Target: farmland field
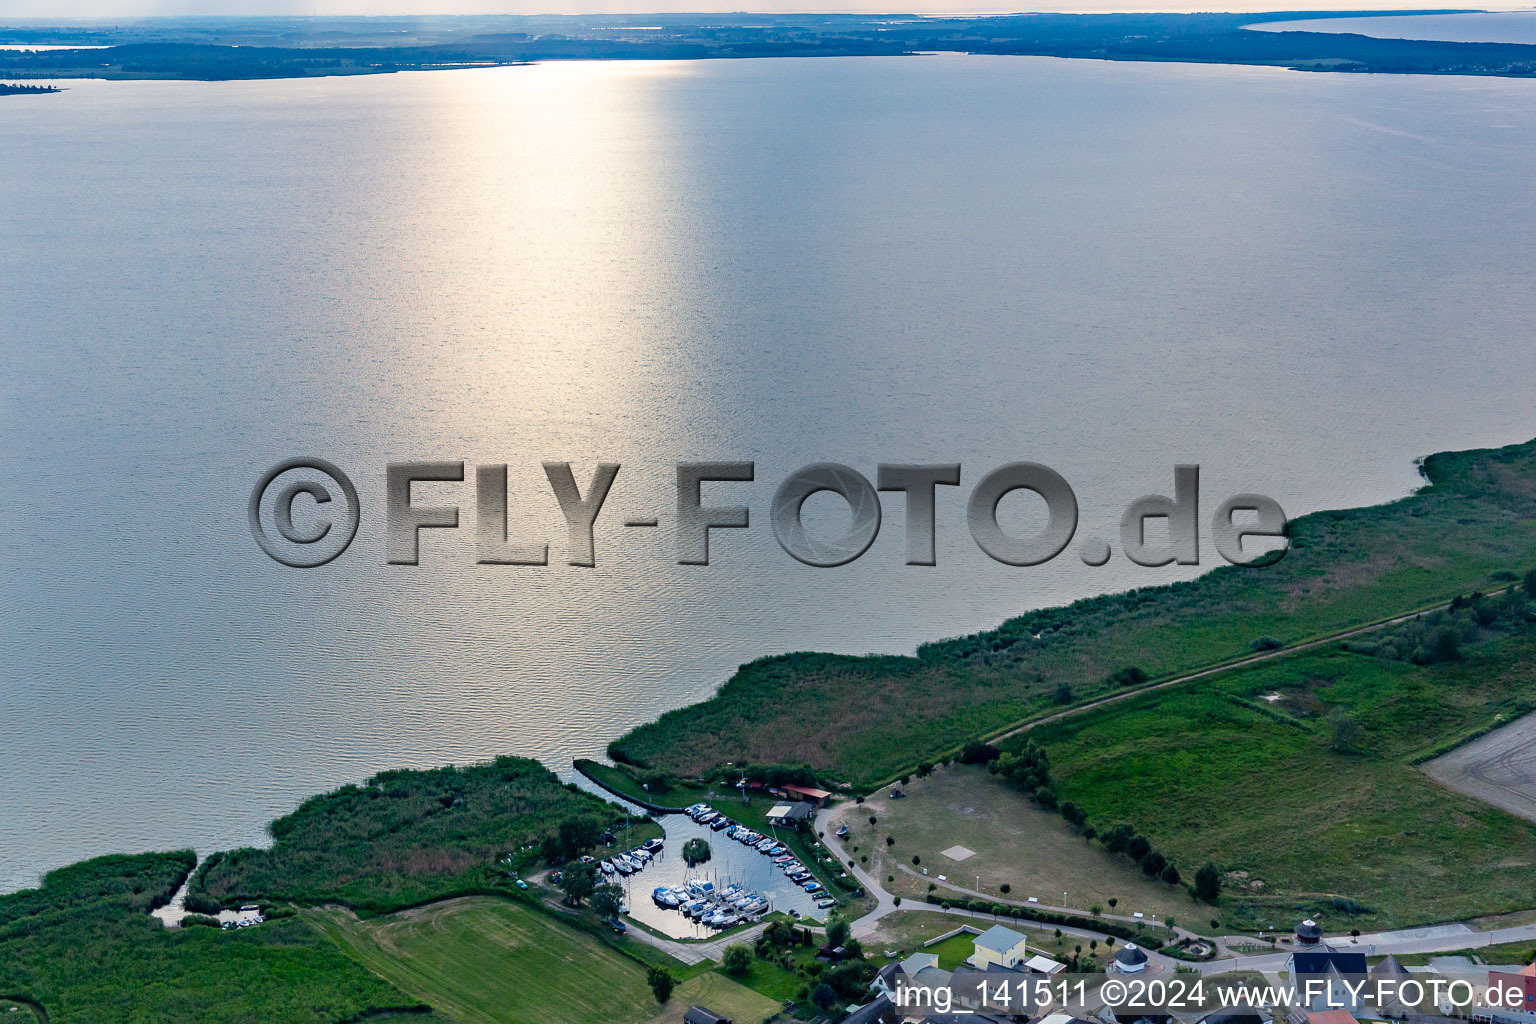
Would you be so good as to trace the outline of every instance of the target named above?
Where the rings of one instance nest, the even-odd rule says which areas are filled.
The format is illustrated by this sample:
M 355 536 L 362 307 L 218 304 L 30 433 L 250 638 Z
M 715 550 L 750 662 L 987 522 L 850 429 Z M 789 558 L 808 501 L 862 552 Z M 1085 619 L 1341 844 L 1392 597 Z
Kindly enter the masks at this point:
M 1127 822 L 1189 874 L 1209 858 L 1227 874 L 1221 917 L 1248 927 L 1270 926 L 1304 912 L 1319 917 L 1329 930 L 1361 925 L 1394 927 L 1467 918 L 1536 907 L 1536 826 L 1489 804 L 1446 790 L 1411 765 L 1416 758 L 1503 715 L 1512 719 L 1528 709 L 1536 677 L 1536 639 L 1527 632 L 1470 649 L 1459 662 L 1416 666 L 1331 648 L 1202 681 L 1044 725 L 1028 734 L 1048 750 L 1061 798 L 1077 803 L 1100 830 Z M 1356 734 L 1347 749 L 1337 749 L 1333 729 L 1342 715 Z

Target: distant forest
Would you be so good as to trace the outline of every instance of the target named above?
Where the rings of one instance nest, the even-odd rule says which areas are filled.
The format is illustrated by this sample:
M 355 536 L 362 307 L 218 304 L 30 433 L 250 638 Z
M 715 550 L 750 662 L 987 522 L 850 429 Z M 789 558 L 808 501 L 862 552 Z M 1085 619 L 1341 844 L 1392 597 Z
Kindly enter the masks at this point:
M 904 15 L 688 15 L 335 19 L 152 19 L 114 27 L 0 28 L 0 42 L 105 47 L 79 50 L 0 51 L 0 75 L 8 78 L 229 79 L 284 78 L 503 65 L 565 59 L 684 59 L 900 55 L 934 51 L 1116 60 L 1261 65 L 1312 71 L 1510 76 L 1536 76 L 1536 45 L 1384 39 L 1344 33 L 1252 31 L 1244 27 L 1260 22 L 1346 16 L 1358 11 L 1251 14 L 1038 14 L 972 18 L 933 18 Z

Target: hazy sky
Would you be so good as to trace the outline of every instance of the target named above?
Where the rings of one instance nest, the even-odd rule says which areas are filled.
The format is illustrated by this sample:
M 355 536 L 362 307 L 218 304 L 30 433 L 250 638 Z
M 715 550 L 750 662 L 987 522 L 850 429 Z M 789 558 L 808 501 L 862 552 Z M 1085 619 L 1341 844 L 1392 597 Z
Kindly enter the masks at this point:
M 724 10 L 955 13 L 992 13 L 1031 10 L 1107 11 L 1112 10 L 1215 10 L 1234 11 L 1334 9 L 1357 10 L 1455 6 L 1442 0 L 1212 0 L 1202 3 L 1195 0 L 1034 0 L 924 0 L 915 3 L 902 0 L 697 0 L 200 0 L 0 0 L 0 18 L 89 19 L 158 15 L 227 15 L 438 14 L 640 13 L 658 11 L 719 11 Z M 1467 4 L 1467 6 L 1510 8 L 1517 3 Z

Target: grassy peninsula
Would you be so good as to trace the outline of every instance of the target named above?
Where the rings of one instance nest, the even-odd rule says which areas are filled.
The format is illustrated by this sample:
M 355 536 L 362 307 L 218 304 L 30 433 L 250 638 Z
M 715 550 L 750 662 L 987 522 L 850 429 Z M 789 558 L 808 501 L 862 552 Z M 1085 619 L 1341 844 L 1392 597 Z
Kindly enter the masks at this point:
M 230 905 L 257 898 L 313 905 L 337 902 L 362 913 L 380 913 L 454 896 L 482 893 L 515 893 L 515 871 L 533 864 L 545 853 L 544 842 L 557 836 L 561 822 L 586 818 L 598 834 L 621 814 L 614 806 L 558 779 L 537 761 L 506 756 L 485 764 L 420 771 L 385 771 L 359 786 L 349 786 L 311 799 L 269 826 L 274 842 L 269 849 L 245 849 L 214 855 L 199 873 L 191 894 L 200 904 Z M 644 821 L 630 835 L 636 843 L 659 833 L 659 827 Z
M 352 935 L 369 933 L 359 918 L 422 902 L 451 909 L 461 904 L 444 898 L 477 892 L 493 918 L 524 921 L 564 947 L 601 948 L 604 940 L 583 935 L 578 915 L 566 923 L 544 922 L 536 906 L 543 894 L 516 887 L 516 872 L 567 851 L 561 845 L 571 821 L 587 822 L 580 834 L 593 836 L 622 820 L 622 809 L 561 782 L 536 761 L 507 757 L 485 764 L 420 771 L 392 771 L 310 800 L 271 826 L 275 842 L 270 850 L 241 850 L 208 858 L 193 880 L 189 909 L 209 912 L 250 901 L 262 905 L 268 920 L 256 927 L 225 931 L 196 916 L 178 929 L 168 929 L 149 912 L 167 903 L 198 862 L 192 851 L 103 857 L 53 871 L 39 888 L 0 896 L 0 1002 L 13 1002 L 57 1024 L 156 1024 L 193 1020 L 215 1024 L 330 1024 L 401 1020 L 430 1024 L 451 1020 L 432 1011 L 445 991 L 378 967 L 380 954 L 364 955 L 335 925 L 346 921 Z M 607 954 L 628 976 L 646 973 L 633 954 Z M 660 831 L 645 821 L 630 833 L 634 841 Z M 305 904 L 328 904 L 325 915 L 302 910 Z
M 192 1020 L 217 1024 L 259 1020 L 267 1024 L 329 1024 L 398 1009 L 426 1010 L 418 1001 L 367 972 L 306 923 L 290 916 L 233 935 L 206 926 L 167 931 L 148 911 L 166 902 L 194 865 L 192 852 L 101 857 L 51 872 L 38 889 L 0 896 L 0 998 L 41 1009 L 56 1024 L 137 1024 Z M 426 1024 L 433 1018 L 414 1012 L 410 1019 Z
M 1311 514 L 1292 523 L 1292 551 L 1281 563 L 1263 569 L 1219 568 L 1194 581 L 1100 597 L 1019 616 L 990 631 L 921 646 L 915 656 L 854 657 L 814 653 L 779 655 L 746 664 L 708 701 L 671 712 L 613 742 L 609 753 L 617 760 L 682 776 L 698 776 L 725 762 L 812 763 L 823 775 L 864 789 L 958 750 L 966 741 L 999 733 L 1073 705 L 1250 656 L 1263 647 L 1292 645 L 1451 600 L 1459 594 L 1496 589 L 1536 562 L 1536 441 L 1499 449 L 1437 454 L 1422 464 L 1428 485 L 1412 496 L 1383 506 Z
M 1246 64 L 1332 72 L 1525 76 L 1536 74 L 1536 45 L 1386 39 L 1340 33 L 1249 31 L 1245 26 L 1264 21 L 1290 21 L 1358 13 L 1342 11 L 1258 14 L 1035 14 L 977 18 L 841 15 L 724 15 L 662 14 L 566 17 L 522 16 L 284 19 L 148 19 L 114 26 L 0 27 L 0 41 L 105 48 L 0 52 L 0 75 L 12 77 L 227 80 L 369 74 L 572 59 L 723 59 L 785 57 L 884 56 L 945 52 L 1140 61 Z

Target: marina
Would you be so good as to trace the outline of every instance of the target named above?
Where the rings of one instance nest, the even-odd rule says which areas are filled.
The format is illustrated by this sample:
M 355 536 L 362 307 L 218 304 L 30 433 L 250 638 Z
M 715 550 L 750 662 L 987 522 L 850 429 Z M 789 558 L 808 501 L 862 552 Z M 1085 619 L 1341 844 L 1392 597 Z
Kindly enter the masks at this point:
M 635 864 L 634 850 L 620 834 L 613 850 L 595 861 L 605 880 L 623 886 L 628 917 L 675 939 L 707 938 L 775 911 L 820 921 L 835 904 L 815 878 L 777 837 L 745 829 L 719 808 L 696 805 L 683 812 L 653 816 L 666 832 L 645 863 Z M 681 854 L 684 845 L 692 839 L 702 839 L 710 845 L 710 859 L 689 868 Z M 633 810 L 638 818 L 646 811 L 596 786 L 578 773 L 573 781 Z

